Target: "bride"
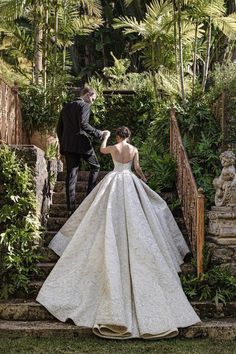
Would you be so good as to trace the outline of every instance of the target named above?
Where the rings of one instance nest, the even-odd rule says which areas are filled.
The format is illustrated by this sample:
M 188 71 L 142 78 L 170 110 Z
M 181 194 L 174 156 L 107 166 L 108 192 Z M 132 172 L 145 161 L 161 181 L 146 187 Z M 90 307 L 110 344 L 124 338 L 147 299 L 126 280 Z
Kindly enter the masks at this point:
M 184 257 L 189 251 L 184 239 L 165 201 L 145 184 L 146 179 L 139 164 L 138 150 L 129 143 L 130 132 L 127 127 L 119 127 L 116 132 L 116 145 L 106 146 L 110 133 L 106 131 L 99 151 L 104 154 L 111 154 L 114 164 L 114 170 L 107 174 L 104 178 L 91 192 L 54 237 L 48 246 L 61 257 L 44 283 L 36 300 L 58 319 L 63 322 L 70 318 L 77 326 L 92 328 L 93 333 L 101 337 L 118 339 L 137 338 L 151 339 L 177 336 L 179 327 L 185 327 L 201 322 L 188 301 L 182 289 L 178 274 Z M 131 170 L 132 164 L 141 181 Z

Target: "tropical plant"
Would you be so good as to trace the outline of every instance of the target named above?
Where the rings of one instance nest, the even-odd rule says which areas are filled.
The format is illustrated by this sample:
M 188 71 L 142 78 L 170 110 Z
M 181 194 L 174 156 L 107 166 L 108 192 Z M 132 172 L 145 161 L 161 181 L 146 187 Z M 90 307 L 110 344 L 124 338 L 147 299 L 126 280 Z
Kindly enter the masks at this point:
M 226 302 L 230 301 L 236 298 L 236 279 L 230 272 L 227 268 L 223 268 L 219 266 L 212 266 L 209 270 L 202 274 L 200 278 L 193 274 L 188 274 L 180 276 L 183 289 L 186 295 L 190 300 L 194 300 L 207 301 L 207 300 L 214 301 L 217 307 L 221 303 L 226 304 Z
M 194 20 L 196 29 L 199 23 L 203 23 L 206 29 L 206 52 L 204 61 L 203 76 L 202 84 L 203 92 L 205 89 L 209 70 L 211 49 L 213 44 L 212 31 L 217 30 L 216 34 L 219 36 L 221 32 L 228 38 L 232 40 L 236 38 L 236 16 L 235 12 L 227 16 L 226 15 L 226 9 L 224 0 L 184 0 L 185 4 L 187 4 L 186 10 L 189 16 Z M 196 70 L 197 50 L 197 39 L 195 35 L 194 48 L 194 56 L 193 75 L 193 79 L 195 83 Z
M 27 47 L 27 41 L 30 41 L 32 47 L 30 60 L 34 69 L 33 81 L 37 84 L 42 82 L 42 73 L 45 88 L 47 84 L 47 76 L 49 69 L 61 64 L 64 71 L 66 68 L 66 50 L 72 43 L 73 38 L 79 34 L 87 34 L 97 28 L 102 24 L 101 13 L 101 9 L 99 0 L 83 0 L 79 1 L 71 0 L 64 1 L 58 0 L 35 1 L 29 0 L 0 0 L 0 7 L 2 23 L 6 25 L 1 29 L 5 30 L 5 36 L 10 35 L 20 50 L 20 46 Z M 16 33 L 20 33 L 20 43 L 15 42 Z M 25 31 L 25 23 L 28 27 L 27 38 L 23 36 Z M 54 76 L 54 72 L 50 73 Z
M 193 90 L 194 90 L 196 79 L 197 59 L 200 59 L 203 64 L 202 85 L 203 91 L 205 90 L 208 74 L 210 62 L 210 56 L 213 46 L 213 30 L 215 36 L 222 34 L 231 40 L 235 40 L 236 30 L 236 16 L 234 12 L 226 17 L 226 9 L 223 0 L 210 1 L 206 0 L 179 0 L 173 1 L 165 0 L 153 0 L 147 8 L 145 16 L 143 20 L 139 21 L 135 18 L 126 16 L 115 19 L 114 27 L 123 29 L 124 34 L 128 35 L 132 33 L 138 34 L 141 39 L 137 43 L 133 45 L 133 51 L 141 50 L 146 67 L 157 73 L 162 64 L 169 69 L 173 70 L 174 66 L 179 77 L 182 100 L 185 100 L 185 79 L 186 73 L 190 73 L 193 77 Z M 202 56 L 205 46 L 206 53 L 204 60 Z M 193 71 L 189 71 L 189 66 L 193 67 Z M 194 54 L 192 55 L 192 48 Z
M 23 125 L 25 129 L 29 136 L 30 136 L 36 131 L 51 133 L 55 132 L 56 125 L 58 120 L 59 112 L 63 104 L 67 101 L 69 96 L 66 84 L 68 79 L 67 76 L 61 76 L 58 81 L 54 84 L 53 80 L 49 83 L 46 89 L 41 85 L 37 85 L 33 84 L 22 87 L 20 91 L 20 95 L 22 103 L 22 107 Z
M 135 18 L 121 17 L 115 20 L 114 28 L 123 28 L 125 34 L 138 33 L 142 39 L 133 45 L 133 51 L 142 51 L 143 58 L 145 66 L 154 72 L 159 70 L 163 65 L 164 67 L 173 70 L 180 70 L 181 95 L 183 100 L 185 99 L 184 78 L 184 59 L 190 60 L 184 57 L 183 50 L 183 44 L 186 47 L 190 46 L 195 34 L 194 25 L 190 19 L 182 16 L 181 10 L 182 10 L 180 1 L 177 2 L 177 7 L 173 6 L 172 1 L 168 0 L 167 1 L 161 0 L 160 1 L 154 0 L 147 8 L 145 18 L 141 21 L 137 21 Z M 202 36 L 202 30 L 200 24 L 197 28 L 197 37 Z M 176 21 L 178 24 L 179 34 L 177 37 L 176 26 Z M 154 87 L 156 87 L 155 73 L 154 75 Z M 177 47 L 179 51 L 179 60 L 177 54 Z M 172 51 L 174 47 L 176 51 Z M 184 52 L 188 54 L 188 50 Z

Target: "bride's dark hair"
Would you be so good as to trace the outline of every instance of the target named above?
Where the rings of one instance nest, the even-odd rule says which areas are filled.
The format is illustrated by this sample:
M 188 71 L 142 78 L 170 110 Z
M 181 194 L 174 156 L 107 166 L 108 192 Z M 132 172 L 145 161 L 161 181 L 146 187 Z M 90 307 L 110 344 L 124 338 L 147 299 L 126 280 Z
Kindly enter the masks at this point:
M 122 126 L 116 129 L 116 136 L 118 136 L 124 139 L 128 138 L 129 139 L 131 135 L 131 132 L 129 128 L 125 126 Z

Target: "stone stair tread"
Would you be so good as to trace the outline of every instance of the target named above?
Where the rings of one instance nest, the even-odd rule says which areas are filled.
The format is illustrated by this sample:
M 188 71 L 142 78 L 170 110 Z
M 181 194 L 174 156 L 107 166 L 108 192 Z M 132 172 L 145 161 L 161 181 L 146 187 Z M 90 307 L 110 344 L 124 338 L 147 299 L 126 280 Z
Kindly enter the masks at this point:
M 84 181 L 88 180 L 89 172 L 90 171 L 79 171 L 78 174 L 78 181 Z M 66 171 L 61 171 L 63 172 L 59 172 L 57 177 L 57 181 L 65 181 L 66 177 Z M 102 179 L 108 172 L 109 171 L 100 171 L 98 177 L 98 181 Z
M 0 321 L 0 336 L 12 336 L 16 337 L 21 336 L 37 336 L 44 337 L 57 336 L 73 337 L 77 335 L 91 335 L 92 333 L 91 329 L 78 327 L 71 323 L 66 323 L 47 321 L 4 321 Z M 180 333 L 179 337 L 192 338 L 198 337 L 196 338 L 204 337 L 215 338 L 224 340 L 231 340 L 236 338 L 236 318 L 226 318 L 228 319 L 210 320 L 205 320 L 198 324 L 185 328 L 180 329 Z
M 59 257 L 54 251 L 47 247 L 42 247 L 41 250 L 41 254 L 43 258 L 42 257 L 41 263 L 44 262 L 56 262 L 59 258 Z
M 88 181 L 78 181 L 76 185 L 76 191 L 79 192 L 86 192 L 88 184 Z M 65 192 L 65 181 L 57 181 L 54 188 L 54 193 L 57 192 Z
M 53 266 L 57 263 L 55 262 L 41 262 L 37 263 L 38 268 L 39 267 L 43 267 L 41 268 L 46 267 L 55 267 Z
M 44 280 L 31 280 L 29 283 L 29 290 L 35 289 L 35 290 L 39 291 L 39 290 L 43 284 L 44 282 Z
M 48 337 L 57 335 L 61 336 L 70 336 L 74 337 L 76 335 L 92 334 L 91 330 L 87 328 L 82 328 L 78 327 L 73 324 L 50 321 L 0 321 L 0 336 L 8 336 L 21 337 L 22 335 L 27 336 L 33 336 Z
M 8 320 L 27 321 L 42 320 L 46 321 L 51 319 L 55 321 L 56 320 L 40 303 L 36 302 L 35 297 L 37 296 L 39 289 L 43 283 L 43 281 L 41 281 L 37 290 L 32 299 L 18 298 L 7 300 L 0 300 L 0 320 Z M 198 314 L 200 318 L 205 319 L 219 319 L 234 318 L 236 321 L 236 301 L 229 302 L 226 305 L 220 304 L 220 306 L 216 307 L 215 303 L 211 301 L 190 301 L 195 310 Z
M 58 220 L 62 222 L 64 221 L 65 222 L 68 218 L 69 217 L 61 216 L 49 216 L 48 220 L 47 221 L 51 220 L 49 219 L 54 220 Z
M 11 304 L 15 304 L 17 305 L 22 304 L 26 304 L 30 305 L 33 304 L 39 306 L 43 306 L 35 300 L 33 299 L 28 299 L 16 298 L 12 298 L 14 299 L 10 299 L 4 300 L 5 299 L 0 299 L 0 305 L 3 304 L 9 305 Z M 214 305 L 214 302 L 207 300 L 209 301 L 190 301 L 192 305 Z M 227 305 L 228 306 L 235 306 L 236 308 L 236 299 L 235 301 L 231 301 L 227 303 Z M 30 283 L 38 283 L 43 284 L 43 281 L 33 281 Z M 223 303 L 220 303 L 220 305 L 225 306 Z M 236 322 L 236 318 L 235 316 L 235 320 Z
M 64 192 L 54 192 L 52 196 L 52 203 L 59 204 L 66 204 L 66 193 Z M 80 204 L 85 198 L 86 197 L 86 193 L 84 192 L 77 192 L 76 195 L 76 204 Z

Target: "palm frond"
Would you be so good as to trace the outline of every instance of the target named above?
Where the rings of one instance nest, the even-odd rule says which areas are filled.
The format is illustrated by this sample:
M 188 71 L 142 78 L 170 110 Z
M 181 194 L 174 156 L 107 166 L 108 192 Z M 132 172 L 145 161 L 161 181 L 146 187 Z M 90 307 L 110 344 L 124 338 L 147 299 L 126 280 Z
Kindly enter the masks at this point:
M 145 36 L 147 31 L 146 30 L 144 22 L 140 21 L 139 23 L 135 17 L 131 17 L 125 16 L 124 17 L 120 17 L 116 19 L 114 19 L 114 22 L 113 27 L 116 29 L 123 28 L 125 34 L 136 33 Z
M 72 21 L 71 25 L 75 34 L 80 34 L 82 35 L 91 33 L 93 30 L 99 28 L 103 23 L 103 22 L 102 18 L 93 17 L 89 16 L 82 16 L 84 17 L 77 18 Z
M 25 9 L 28 4 L 28 1 L 26 0 L 20 0 L 22 1 L 14 0 L 0 0 L 0 17 L 4 17 L 6 19 L 15 19 L 20 16 L 24 14 Z
M 236 39 L 236 13 L 234 13 L 226 17 L 217 17 L 213 19 L 213 25 L 221 30 L 225 35 L 226 36 L 231 39 Z
M 99 17 L 102 15 L 102 8 L 101 1 L 99 0 L 79 0 L 79 2 L 85 11 L 86 11 L 87 15 L 93 15 Z
M 150 5 L 147 5 L 147 9 L 146 18 L 152 18 L 158 20 L 158 19 L 161 20 L 161 18 L 167 14 L 172 12 L 173 6 L 171 1 L 169 0 L 153 0 Z
M 133 2 L 135 0 L 124 0 L 125 5 L 126 7 L 130 6 Z
M 182 21 L 182 37 L 183 43 L 186 43 L 193 42 L 195 38 L 195 30 L 196 26 L 193 22 L 189 21 Z M 204 34 L 205 32 L 203 28 L 203 24 L 201 24 L 198 26 L 197 33 L 197 38 L 201 38 Z
M 225 5 L 223 0 L 213 0 L 215 1 L 211 1 L 205 8 L 205 14 L 212 18 L 225 15 L 226 10 Z

